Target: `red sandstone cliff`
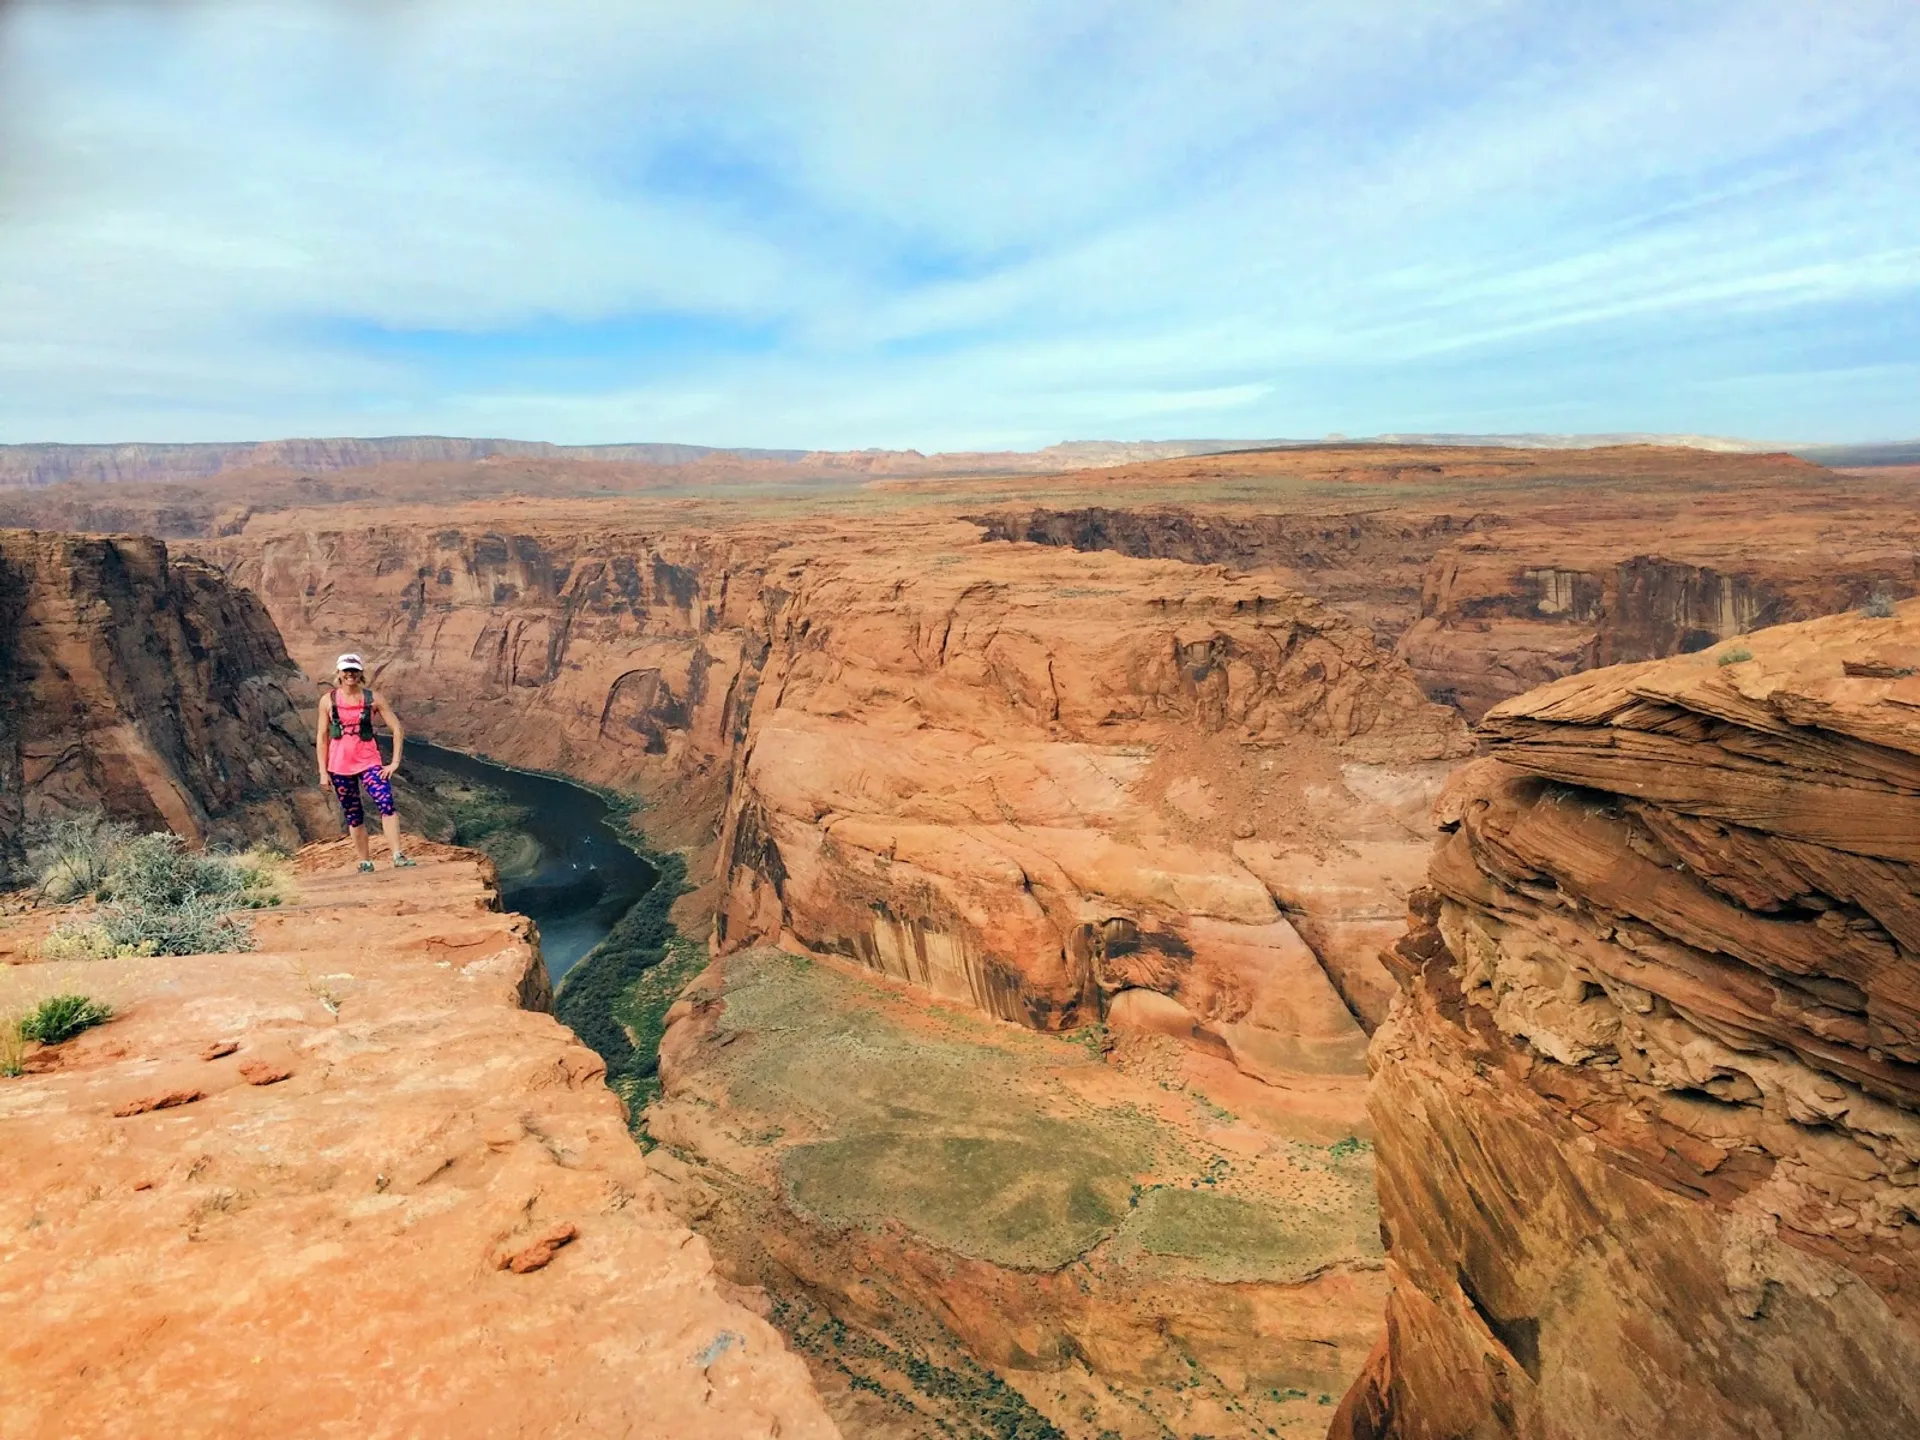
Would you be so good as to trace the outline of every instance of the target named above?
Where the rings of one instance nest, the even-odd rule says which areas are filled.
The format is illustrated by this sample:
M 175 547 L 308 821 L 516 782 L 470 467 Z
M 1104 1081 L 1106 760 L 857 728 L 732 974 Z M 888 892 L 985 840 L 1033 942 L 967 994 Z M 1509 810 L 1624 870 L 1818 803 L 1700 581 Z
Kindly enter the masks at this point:
M 1371 1096 L 1391 1283 L 1387 1339 L 1343 1407 L 1337 1437 L 1861 1436 L 1920 1433 L 1920 990 L 1920 603 L 1887 618 L 1850 615 L 1769 630 L 1685 659 L 1607 669 L 1559 682 L 1493 709 L 1482 729 L 1493 755 L 1461 772 L 1442 804 L 1451 832 L 1436 853 L 1414 928 L 1391 955 L 1406 995 L 1374 1040 Z
M 1352 1050 L 1357 1041 L 1293 922 L 1308 932 L 1350 1009 L 1377 1020 L 1390 986 L 1373 958 L 1396 901 L 1350 895 L 1352 869 L 1417 873 L 1427 798 L 1466 742 L 1457 718 L 1424 700 L 1404 666 L 1338 613 L 1276 585 L 1169 562 L 981 543 L 976 526 L 928 514 L 693 529 L 663 511 L 645 528 L 619 508 L 576 504 L 542 516 L 394 513 L 363 529 L 321 528 L 318 515 L 275 517 L 212 549 L 272 610 L 299 655 L 316 665 L 349 642 L 371 652 L 379 680 L 426 735 L 516 762 L 637 787 L 659 802 L 648 818 L 657 841 L 706 847 L 691 872 L 713 877 L 723 947 L 780 939 L 839 953 L 1002 1016 L 1049 1028 L 1099 1017 L 1105 996 L 1142 988 L 1168 998 L 1153 1024 L 1195 1025 L 1257 1070 L 1269 1026 Z
M 0 531 L 0 770 L 0 873 L 18 860 L 22 825 L 46 816 L 93 807 L 150 828 L 170 828 L 190 838 L 274 838 L 294 844 L 325 815 L 311 786 L 311 738 L 303 684 L 259 601 L 202 561 L 171 558 L 158 540 Z

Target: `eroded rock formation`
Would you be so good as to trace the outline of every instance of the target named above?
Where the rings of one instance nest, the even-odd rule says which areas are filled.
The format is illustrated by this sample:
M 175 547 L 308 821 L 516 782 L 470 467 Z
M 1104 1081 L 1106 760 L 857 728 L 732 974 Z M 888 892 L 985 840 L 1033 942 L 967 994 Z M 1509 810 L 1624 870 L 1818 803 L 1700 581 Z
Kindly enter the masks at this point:
M 153 539 L 0 531 L 0 764 L 0 875 L 19 862 L 22 828 L 37 819 L 94 807 L 149 828 L 169 828 L 194 840 L 271 837 L 293 845 L 326 822 L 313 772 L 308 692 L 260 602 L 201 560 L 170 558 L 165 545 Z
M 1281 589 L 1191 566 L 953 543 L 937 565 L 887 552 L 817 557 L 779 609 L 731 800 L 721 870 L 728 886 L 717 929 L 722 950 L 787 937 L 1022 1024 L 1054 1030 L 1100 1018 L 1115 995 L 1137 987 L 1169 997 L 1256 1070 L 1271 1033 L 1299 1043 L 1343 1043 L 1336 1016 L 1315 1017 L 1310 955 L 1259 873 L 1290 868 L 1274 852 L 1301 849 L 1391 818 L 1365 791 L 1380 776 L 1387 792 L 1462 753 L 1464 737 L 1451 713 L 1424 701 L 1408 673 L 1335 611 Z
M 33 959 L 33 943 L 52 916 L 15 920 L 0 938 L 0 1008 L 75 990 L 114 1006 L 112 1022 L 28 1057 L 28 1074 L 0 1080 L 0 1234 L 7 1238 L 0 1287 L 0 1431 L 13 1440 L 208 1435 L 545 1436 L 824 1440 L 837 1435 L 802 1366 L 763 1319 L 722 1295 L 705 1246 L 665 1211 L 597 1057 L 547 1014 L 547 975 L 527 920 L 500 912 L 489 865 L 473 852 L 423 845 L 417 870 L 356 876 L 344 841 L 300 855 L 294 905 L 253 915 L 259 948 L 251 954 L 48 963 Z
M 1406 995 L 1374 1039 L 1371 1098 L 1392 1289 L 1386 1341 L 1344 1407 L 1336 1435 L 1377 1437 L 1845 1436 L 1920 1433 L 1920 634 L 1920 603 L 1883 618 L 1854 614 L 1769 630 L 1682 659 L 1607 669 L 1561 681 L 1494 708 L 1482 729 L 1492 754 L 1458 774 L 1440 808 L 1452 831 L 1436 853 L 1414 927 L 1390 955 Z
M 371 651 L 379 681 L 429 735 L 511 761 L 639 787 L 659 802 L 648 818 L 657 842 L 712 846 L 689 869 L 715 878 L 705 901 L 724 949 L 777 940 L 834 953 L 1020 1023 L 1054 1029 L 1098 1018 L 1119 991 L 1142 987 L 1169 997 L 1251 1068 L 1278 1063 L 1270 1036 L 1358 1055 L 1348 1010 L 1377 1021 L 1391 988 L 1373 956 L 1399 904 L 1338 883 L 1343 866 L 1415 871 L 1426 842 L 1424 803 L 1468 742 L 1455 715 L 1425 700 L 1405 668 L 1338 612 L 1279 586 L 1206 567 L 982 543 L 977 526 L 936 516 L 727 528 L 613 525 L 620 513 L 585 505 L 527 528 L 484 528 L 456 515 L 339 531 L 276 518 L 213 550 L 271 606 L 298 654 L 317 664 L 348 642 Z M 1310 932 L 1345 1007 L 1321 977 L 1294 921 Z

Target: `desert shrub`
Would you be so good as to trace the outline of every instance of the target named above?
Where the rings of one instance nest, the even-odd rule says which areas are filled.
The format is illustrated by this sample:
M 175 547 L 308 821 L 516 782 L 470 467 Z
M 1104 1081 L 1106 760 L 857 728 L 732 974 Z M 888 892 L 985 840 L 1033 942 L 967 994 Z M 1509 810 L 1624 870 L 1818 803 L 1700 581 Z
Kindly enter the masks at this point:
M 24 1063 L 27 1042 L 23 1034 L 19 1016 L 0 1016 L 0 1076 L 15 1077 L 24 1073 Z
M 1720 654 L 1717 662 L 1721 667 L 1752 660 L 1753 656 L 1751 651 L 1744 647 L 1737 647 Z
M 229 913 L 233 905 L 245 902 L 231 897 L 190 896 L 176 905 L 148 905 L 107 902 L 98 913 L 97 925 L 107 944 L 107 954 L 117 956 L 140 955 L 184 955 L 248 951 L 255 945 L 251 925 Z
M 1883 589 L 1877 589 L 1870 596 L 1862 608 L 1861 614 L 1868 618 L 1892 618 L 1894 614 L 1894 600 L 1891 593 Z
M 52 960 L 214 953 L 252 949 L 252 928 L 230 911 L 282 904 L 287 872 L 284 862 L 258 851 L 236 856 L 195 854 L 175 835 L 160 833 L 134 836 L 129 832 L 114 840 L 111 863 L 89 892 L 104 898 L 93 914 L 56 926 L 40 944 L 41 957 Z
M 48 997 L 16 1023 L 23 1039 L 46 1045 L 57 1045 L 93 1026 L 104 1023 L 113 1017 L 111 1007 L 85 996 L 65 994 Z
M 286 903 L 292 892 L 290 857 L 281 848 L 263 846 L 227 858 L 227 862 L 237 871 L 242 887 L 239 904 L 250 909 L 270 908 Z
M 63 902 L 101 893 L 112 870 L 137 832 L 130 826 L 110 821 L 98 810 L 42 822 L 28 834 L 27 860 L 42 898 Z
M 102 926 L 90 917 L 83 920 L 67 921 L 55 926 L 40 942 L 38 952 L 43 961 L 68 962 L 113 957 L 114 949 Z
M 198 900 L 218 900 L 239 905 L 247 887 L 247 878 L 241 867 L 228 857 L 193 854 L 177 836 L 167 833 L 151 833 L 127 842 L 109 873 L 102 891 L 107 899 L 133 908 L 176 909 Z

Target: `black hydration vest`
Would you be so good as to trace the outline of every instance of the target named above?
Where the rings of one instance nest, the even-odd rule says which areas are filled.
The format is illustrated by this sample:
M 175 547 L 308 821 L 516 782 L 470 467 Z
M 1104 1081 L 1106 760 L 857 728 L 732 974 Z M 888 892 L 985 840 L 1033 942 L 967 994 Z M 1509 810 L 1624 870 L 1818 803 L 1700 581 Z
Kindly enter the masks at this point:
M 372 714 L 373 702 L 371 688 L 363 688 L 363 705 L 357 728 L 357 737 L 363 740 L 373 740 L 375 736 Z M 344 731 L 339 716 L 337 689 L 330 692 L 330 714 L 329 735 L 331 739 L 343 739 Z

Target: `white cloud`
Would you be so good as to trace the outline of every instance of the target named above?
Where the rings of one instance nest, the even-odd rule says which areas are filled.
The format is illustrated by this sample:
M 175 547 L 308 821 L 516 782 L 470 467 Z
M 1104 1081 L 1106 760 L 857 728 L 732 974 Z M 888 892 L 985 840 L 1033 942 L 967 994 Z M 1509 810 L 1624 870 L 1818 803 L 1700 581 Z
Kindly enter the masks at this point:
M 1920 94 L 1903 59 L 1920 49 L 1920 12 L 1903 0 L 1641 3 L 1151 3 L 705 4 L 484 0 L 76 6 L 36 0 L 0 10 L 0 439 L 173 439 L 406 430 L 750 444 L 971 446 L 1182 429 L 1257 434 L 1461 428 L 1686 429 L 1827 437 L 1920 430 L 1893 389 L 1857 379 L 1898 371 L 1920 345 Z M 623 347 L 606 327 L 660 312 L 694 317 L 680 351 Z M 768 337 L 769 347 L 697 343 L 699 323 Z M 381 330 L 464 333 L 384 349 L 366 337 Z

